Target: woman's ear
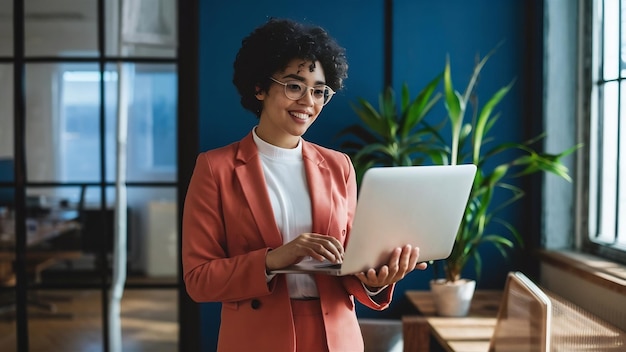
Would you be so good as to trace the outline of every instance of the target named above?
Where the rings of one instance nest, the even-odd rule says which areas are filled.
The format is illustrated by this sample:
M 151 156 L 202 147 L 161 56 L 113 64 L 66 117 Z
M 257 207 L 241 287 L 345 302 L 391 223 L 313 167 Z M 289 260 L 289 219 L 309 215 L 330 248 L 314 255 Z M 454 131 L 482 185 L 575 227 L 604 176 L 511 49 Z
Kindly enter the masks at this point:
M 256 86 L 255 88 L 256 94 L 255 92 L 255 97 L 260 101 L 264 100 L 265 95 L 264 93 L 259 86 Z

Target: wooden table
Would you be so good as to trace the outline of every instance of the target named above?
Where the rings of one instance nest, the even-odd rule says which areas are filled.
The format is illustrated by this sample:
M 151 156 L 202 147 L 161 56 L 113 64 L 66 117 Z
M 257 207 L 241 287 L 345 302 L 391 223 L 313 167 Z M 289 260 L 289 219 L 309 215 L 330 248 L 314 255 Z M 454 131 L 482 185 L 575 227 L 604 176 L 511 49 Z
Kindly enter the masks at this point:
M 470 313 L 465 317 L 441 317 L 436 315 L 435 307 L 431 291 L 422 291 L 408 290 L 405 295 L 419 311 L 421 315 L 413 316 L 403 316 L 403 323 L 404 351 L 430 351 L 430 345 L 431 335 L 447 351 L 485 352 L 489 350 L 489 343 L 494 330 L 497 315 L 503 291 L 481 290 L 476 291 L 470 307 Z
M 80 256 L 80 252 L 75 250 L 65 250 L 57 248 L 53 250 L 41 250 L 36 247 L 50 240 L 81 229 L 80 223 L 76 220 L 78 215 L 77 211 L 61 211 L 50 215 L 36 218 L 28 218 L 26 221 L 26 244 L 27 248 L 26 257 L 28 264 L 33 266 L 33 271 L 37 272 L 51 264 L 58 259 L 72 259 Z M 12 219 L 10 223 L 5 219 L 0 219 L 6 221 L 0 230 L 0 286 L 13 286 L 15 282 L 13 263 L 15 259 L 15 243 L 14 224 Z
M 34 218 L 26 218 L 26 242 L 25 265 L 29 279 L 36 283 L 40 282 L 40 275 L 42 271 L 59 261 L 79 258 L 82 254 L 80 250 L 59 248 L 47 248 L 48 241 L 59 238 L 65 235 L 72 235 L 75 231 L 79 231 L 81 226 L 77 219 L 78 213 L 74 211 L 61 211 Z M 16 257 L 15 246 L 14 219 L 3 218 L 4 222 L 0 229 L 0 287 L 13 287 L 17 284 L 14 263 Z M 28 295 L 27 303 L 38 308 L 43 308 L 46 312 L 29 312 L 30 316 L 69 318 L 73 314 L 58 313 L 55 304 L 41 299 L 36 291 L 31 291 Z M 0 315 L 13 314 L 16 308 L 15 295 L 0 296 Z

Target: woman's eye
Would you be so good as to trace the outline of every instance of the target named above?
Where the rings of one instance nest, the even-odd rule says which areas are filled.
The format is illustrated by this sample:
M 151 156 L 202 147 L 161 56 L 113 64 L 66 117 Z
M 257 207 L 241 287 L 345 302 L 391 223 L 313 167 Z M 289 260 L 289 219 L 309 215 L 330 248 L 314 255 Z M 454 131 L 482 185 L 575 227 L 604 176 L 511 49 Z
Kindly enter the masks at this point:
M 287 83 L 286 86 L 288 90 L 295 92 L 301 92 L 303 89 L 301 85 L 296 83 Z
M 325 90 L 326 89 L 320 88 L 315 88 L 314 91 L 314 95 L 317 97 L 324 97 L 326 95 Z

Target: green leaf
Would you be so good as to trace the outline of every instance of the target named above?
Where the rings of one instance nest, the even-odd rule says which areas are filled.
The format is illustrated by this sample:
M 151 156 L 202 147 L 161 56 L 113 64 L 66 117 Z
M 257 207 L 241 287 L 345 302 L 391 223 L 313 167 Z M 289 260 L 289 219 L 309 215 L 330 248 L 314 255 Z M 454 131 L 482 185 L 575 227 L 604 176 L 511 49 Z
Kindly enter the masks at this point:
M 479 113 L 474 134 L 473 151 L 473 162 L 476 163 L 480 160 L 480 151 L 485 134 L 490 121 L 491 114 L 496 105 L 500 102 L 513 86 L 514 82 L 511 82 L 510 84 L 498 90 L 487 102 Z
M 445 105 L 451 122 L 454 127 L 462 122 L 463 103 L 462 99 L 458 93 L 454 89 L 451 76 L 451 70 L 449 60 L 447 57 L 444 73 L 444 83 Z
M 401 132 L 402 137 L 406 137 L 417 124 L 421 122 L 424 117 L 430 112 L 432 108 L 440 98 L 440 94 L 433 95 L 435 90 L 441 81 L 442 75 L 438 75 L 425 86 L 420 92 L 412 103 L 406 107 L 405 112 L 403 115 L 403 122 Z M 408 95 L 408 88 L 407 93 Z

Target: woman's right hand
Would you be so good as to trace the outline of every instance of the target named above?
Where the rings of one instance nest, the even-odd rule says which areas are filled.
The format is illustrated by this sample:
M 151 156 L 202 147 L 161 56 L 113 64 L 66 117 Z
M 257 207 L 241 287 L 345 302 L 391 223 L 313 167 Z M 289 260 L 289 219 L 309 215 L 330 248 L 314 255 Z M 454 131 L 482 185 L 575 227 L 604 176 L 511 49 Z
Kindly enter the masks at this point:
M 283 245 L 268 252 L 266 256 L 266 270 L 269 271 L 283 268 L 299 262 L 305 257 L 309 256 L 320 261 L 327 260 L 336 263 L 341 263 L 343 259 L 344 251 L 342 244 L 335 238 L 331 236 L 314 233 L 303 233 L 291 241 Z

